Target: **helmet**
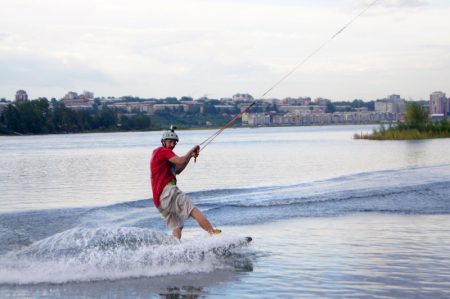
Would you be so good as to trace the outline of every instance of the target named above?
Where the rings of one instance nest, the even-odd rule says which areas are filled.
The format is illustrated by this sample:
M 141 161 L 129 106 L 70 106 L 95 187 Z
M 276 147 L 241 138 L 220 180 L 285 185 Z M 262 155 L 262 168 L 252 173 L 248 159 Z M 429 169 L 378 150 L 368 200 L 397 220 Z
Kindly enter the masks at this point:
M 176 128 L 175 126 L 171 125 L 169 130 L 164 131 L 161 140 L 161 142 L 168 139 L 177 141 L 178 142 L 179 140 L 178 135 L 174 132 Z

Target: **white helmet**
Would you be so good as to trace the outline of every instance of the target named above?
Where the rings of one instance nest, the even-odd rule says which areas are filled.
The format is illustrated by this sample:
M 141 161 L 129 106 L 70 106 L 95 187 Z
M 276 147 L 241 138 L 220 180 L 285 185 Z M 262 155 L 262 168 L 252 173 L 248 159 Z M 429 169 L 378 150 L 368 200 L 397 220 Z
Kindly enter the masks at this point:
M 178 135 L 174 132 L 176 128 L 175 126 L 171 125 L 169 130 L 164 131 L 162 136 L 161 141 L 162 143 L 165 140 L 169 139 L 170 140 L 174 140 L 178 142 L 179 140 Z

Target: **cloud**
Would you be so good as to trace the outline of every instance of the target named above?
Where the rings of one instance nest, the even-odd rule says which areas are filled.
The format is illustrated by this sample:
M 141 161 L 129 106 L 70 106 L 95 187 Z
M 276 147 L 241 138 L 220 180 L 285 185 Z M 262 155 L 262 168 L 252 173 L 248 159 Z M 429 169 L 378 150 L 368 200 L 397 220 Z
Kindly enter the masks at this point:
M 225 0 L 209 1 L 205 0 L 133 1 L 133 5 L 127 2 L 117 0 L 17 1 L 8 0 L 0 13 L 0 96 L 4 95 L 5 85 L 48 86 L 58 92 L 88 88 L 100 95 L 119 95 L 128 94 L 160 97 L 186 94 L 193 90 L 210 91 L 220 96 L 228 96 L 234 92 L 254 90 L 258 92 L 271 85 L 291 69 L 371 2 L 351 0 L 338 1 L 324 0 L 313 1 L 299 0 Z M 318 86 L 314 91 L 333 85 L 329 81 L 350 83 L 351 72 L 356 73 L 361 79 L 357 84 L 363 84 L 365 76 L 373 81 L 375 75 L 391 70 L 397 74 L 432 70 L 449 61 L 449 43 L 447 37 L 450 24 L 446 16 L 450 14 L 448 0 L 380 0 L 372 8 L 297 71 L 292 78 L 278 87 L 272 95 L 288 96 L 290 92 L 297 93 L 294 82 L 306 80 Z M 426 89 L 426 81 L 414 83 Z M 399 75 L 397 81 L 400 86 L 403 77 Z M 376 87 L 370 92 L 378 93 Z
M 24 51 L 19 51 L 12 53 L 4 51 L 0 51 L 0 69 L 3 69 L 0 73 L 0 81 L 4 84 L 15 84 L 18 88 L 22 85 L 27 86 L 54 86 L 52 87 L 62 86 L 70 89 L 84 84 L 89 85 L 101 83 L 104 84 L 113 84 L 114 80 L 104 72 L 79 62 L 75 64 L 72 57 L 72 63 L 65 62 L 64 59 L 55 57 L 35 54 Z
M 9 36 L 9 34 L 2 32 L 0 32 L 0 41 L 2 42 L 6 41 L 6 40 Z
M 381 0 L 380 2 L 379 0 L 379 5 L 386 7 L 413 7 L 411 8 L 426 6 L 430 5 L 429 1 L 423 0 Z

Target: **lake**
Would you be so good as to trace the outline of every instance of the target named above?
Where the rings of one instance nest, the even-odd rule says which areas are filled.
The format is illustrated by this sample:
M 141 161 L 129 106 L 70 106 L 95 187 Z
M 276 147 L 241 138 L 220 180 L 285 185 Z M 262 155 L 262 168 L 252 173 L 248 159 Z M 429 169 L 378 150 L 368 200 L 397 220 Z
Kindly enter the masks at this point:
M 214 298 L 219 297 L 384 298 L 449 298 L 450 291 L 450 139 L 410 141 L 383 141 L 353 140 L 353 133 L 370 132 L 375 126 L 328 126 L 322 127 L 239 128 L 227 129 L 202 151 L 196 163 L 192 162 L 178 178 L 178 185 L 223 233 L 217 242 L 226 242 L 246 235 L 254 237 L 251 245 L 236 248 L 226 254 L 219 254 L 204 249 L 213 241 L 191 220 L 187 220 L 182 243 L 175 245 L 152 203 L 149 181 L 149 161 L 152 150 L 160 144 L 161 132 L 148 132 L 0 137 L 0 297 L 67 298 L 115 297 L 136 298 L 185 296 Z M 211 130 L 178 131 L 181 140 L 174 151 L 181 155 L 216 132 Z

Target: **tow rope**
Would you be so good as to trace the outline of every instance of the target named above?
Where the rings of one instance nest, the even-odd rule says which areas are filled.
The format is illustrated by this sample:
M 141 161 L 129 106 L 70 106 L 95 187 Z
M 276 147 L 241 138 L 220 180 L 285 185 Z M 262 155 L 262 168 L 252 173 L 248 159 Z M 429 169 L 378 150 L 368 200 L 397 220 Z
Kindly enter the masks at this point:
M 311 58 L 314 56 L 332 40 L 341 33 L 370 8 L 376 4 L 380 0 L 375 0 L 371 2 L 348 22 L 340 29 L 318 47 L 302 60 L 297 64 L 285 75 L 274 84 L 259 97 L 262 98 L 265 96 L 286 79 L 291 75 L 303 65 Z M 228 127 L 232 124 L 252 107 L 257 103 L 254 100 L 247 108 L 242 111 L 231 120 L 225 125 L 201 143 L 199 144 L 200 148 L 200 151 L 204 149 L 211 142 Z

